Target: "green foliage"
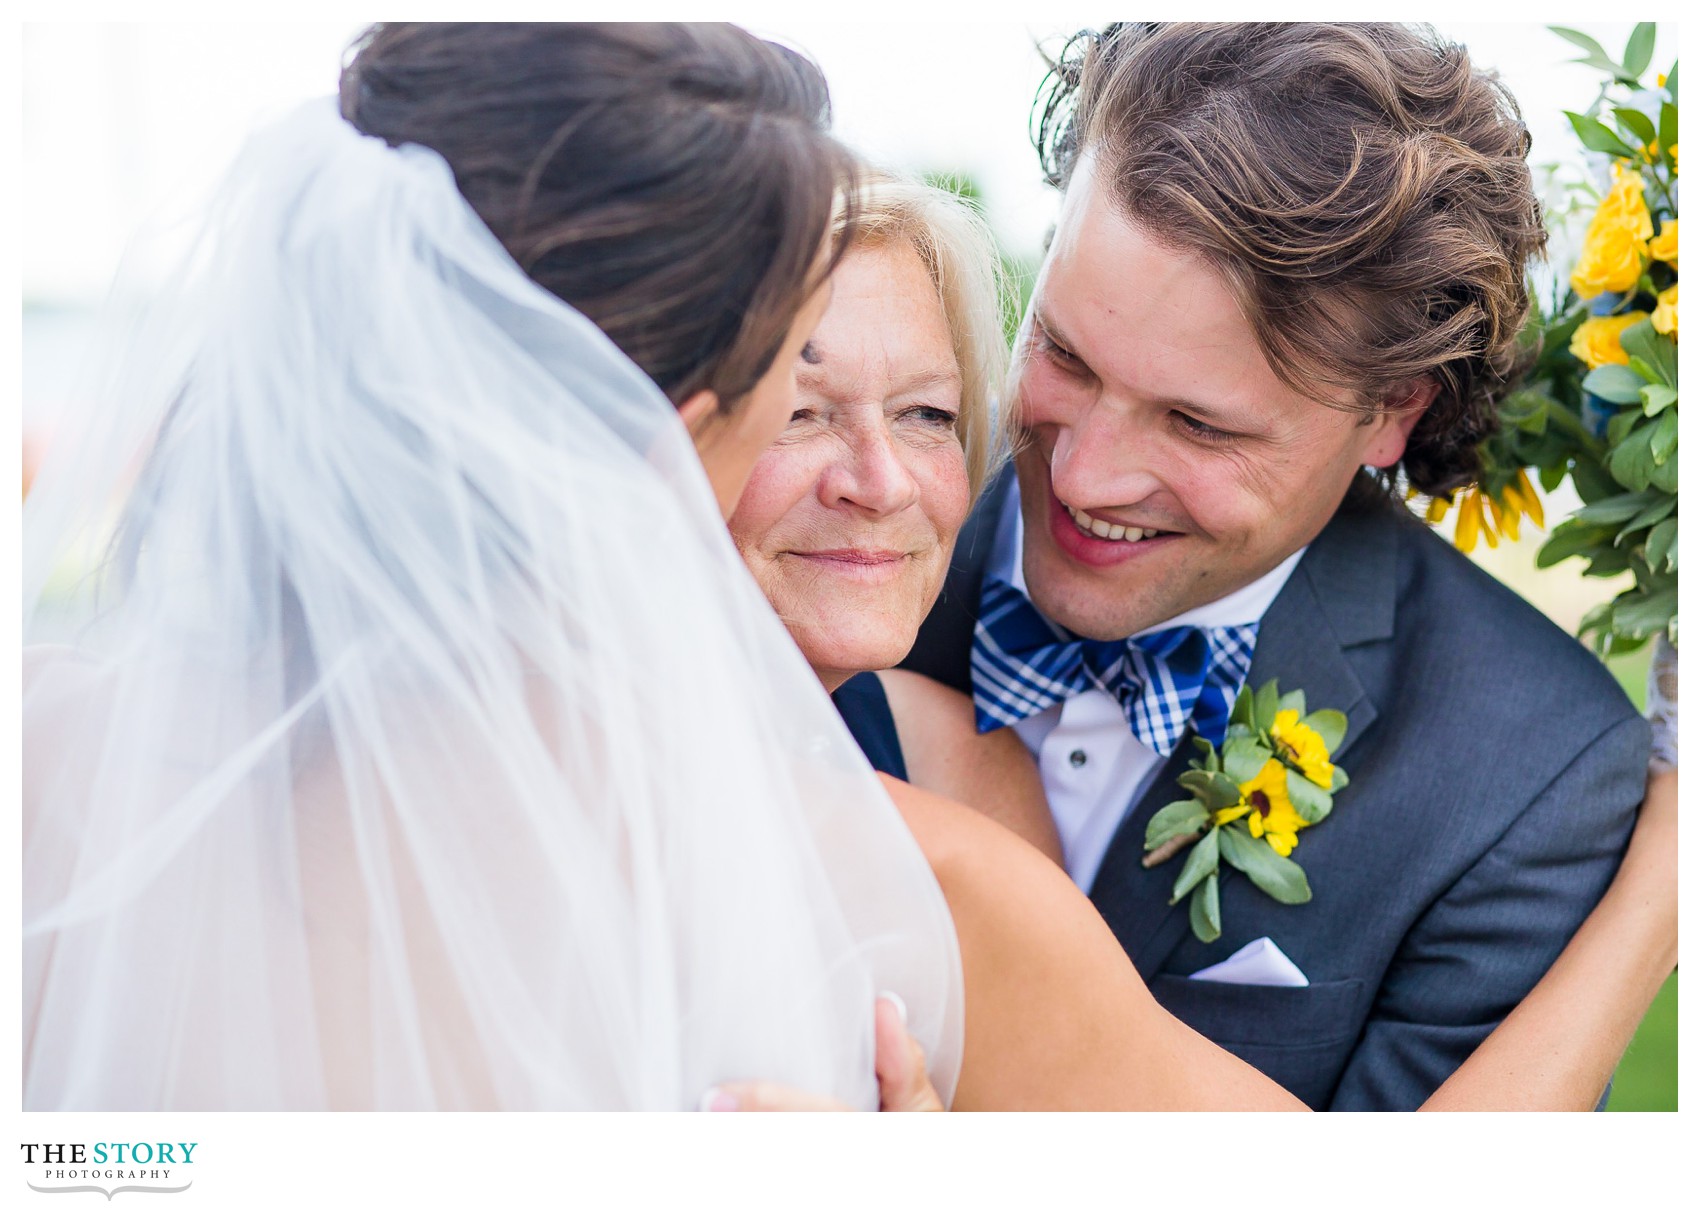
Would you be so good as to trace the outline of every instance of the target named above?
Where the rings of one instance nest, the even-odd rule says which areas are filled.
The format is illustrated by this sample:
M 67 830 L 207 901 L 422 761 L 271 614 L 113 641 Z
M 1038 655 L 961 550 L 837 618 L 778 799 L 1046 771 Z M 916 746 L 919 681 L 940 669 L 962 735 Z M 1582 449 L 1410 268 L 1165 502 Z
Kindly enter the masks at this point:
M 1656 997 L 1619 1065 L 1614 1079 L 1607 1111 L 1678 1111 L 1677 1068 L 1678 1042 L 1678 974 L 1672 973 Z
M 1675 641 L 1678 564 L 1679 387 L 1676 342 L 1644 319 L 1620 333 L 1625 362 L 1590 368 L 1569 348 L 1578 328 L 1604 303 L 1612 314 L 1656 310 L 1659 293 L 1676 284 L 1675 268 L 1648 257 L 1639 285 L 1619 298 L 1581 299 L 1572 290 L 1550 311 L 1534 315 L 1526 338 L 1540 350 L 1526 385 L 1502 402 L 1500 433 L 1483 446 L 1482 493 L 1499 501 L 1523 469 L 1534 470 L 1549 493 L 1569 477 L 1585 506 L 1553 530 L 1536 561 L 1541 568 L 1579 557 L 1588 576 L 1633 575 L 1634 586 L 1587 615 L 1581 628 L 1603 655 L 1630 651 L 1663 630 Z M 1598 96 L 1586 112 L 1566 114 L 1583 147 L 1641 173 L 1652 230 L 1677 217 L 1675 167 L 1669 155 L 1678 135 L 1677 66 L 1673 63 L 1662 86 L 1644 84 L 1658 38 L 1655 23 L 1638 23 L 1620 56 L 1615 59 L 1585 33 L 1554 26 L 1551 30 L 1585 52 L 1578 61 L 1606 73 Z

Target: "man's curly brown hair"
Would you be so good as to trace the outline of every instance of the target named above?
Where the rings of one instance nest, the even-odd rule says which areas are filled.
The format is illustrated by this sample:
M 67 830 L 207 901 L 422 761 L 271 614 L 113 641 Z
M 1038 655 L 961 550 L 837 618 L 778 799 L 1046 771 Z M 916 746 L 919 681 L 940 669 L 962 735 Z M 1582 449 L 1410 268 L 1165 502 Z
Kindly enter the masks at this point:
M 1497 426 L 1497 403 L 1523 373 L 1530 353 L 1518 340 L 1529 311 L 1526 263 L 1544 249 L 1546 236 L 1526 159 L 1530 141 L 1515 102 L 1493 74 L 1474 67 L 1465 49 L 1424 30 L 1395 24 L 1138 23 L 1079 34 L 1065 46 L 1040 92 L 1036 144 L 1051 184 L 1065 186 L 1082 150 L 1092 150 L 1104 185 L 1147 234 L 1172 247 L 1197 252 L 1219 270 L 1237 297 L 1273 370 L 1295 389 L 1313 397 L 1343 388 L 1368 412 L 1405 398 L 1413 384 L 1429 376 L 1440 389 L 1410 437 L 1401 465 L 1410 486 L 1437 495 L 1474 481 L 1480 470 L 1477 447 Z

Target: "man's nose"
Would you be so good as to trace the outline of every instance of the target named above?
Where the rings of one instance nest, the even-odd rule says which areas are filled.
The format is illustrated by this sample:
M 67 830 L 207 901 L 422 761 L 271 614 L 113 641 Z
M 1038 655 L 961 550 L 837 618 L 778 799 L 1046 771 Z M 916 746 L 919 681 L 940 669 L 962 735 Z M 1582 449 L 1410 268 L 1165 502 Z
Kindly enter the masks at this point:
M 840 436 L 843 441 L 840 453 L 825 470 L 819 485 L 822 503 L 833 508 L 848 506 L 879 516 L 894 514 L 919 502 L 919 485 L 903 461 L 895 438 L 884 423 L 858 427 Z
M 1053 491 L 1059 499 L 1078 509 L 1106 508 L 1137 503 L 1161 488 L 1159 469 L 1155 465 L 1161 445 L 1146 410 L 1122 407 L 1101 397 L 1069 418 L 1055 419 L 1041 427 L 1040 440 L 1049 439 L 1049 464 Z

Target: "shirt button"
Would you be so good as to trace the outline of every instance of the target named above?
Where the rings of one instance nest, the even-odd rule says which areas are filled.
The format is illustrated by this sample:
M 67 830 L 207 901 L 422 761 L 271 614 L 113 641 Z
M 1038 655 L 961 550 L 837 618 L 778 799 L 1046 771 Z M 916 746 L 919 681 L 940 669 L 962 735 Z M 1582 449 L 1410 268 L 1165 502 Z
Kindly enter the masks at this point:
M 1087 764 L 1088 757 L 1084 750 L 1077 749 L 1070 753 L 1068 760 L 1071 766 L 1078 769 Z

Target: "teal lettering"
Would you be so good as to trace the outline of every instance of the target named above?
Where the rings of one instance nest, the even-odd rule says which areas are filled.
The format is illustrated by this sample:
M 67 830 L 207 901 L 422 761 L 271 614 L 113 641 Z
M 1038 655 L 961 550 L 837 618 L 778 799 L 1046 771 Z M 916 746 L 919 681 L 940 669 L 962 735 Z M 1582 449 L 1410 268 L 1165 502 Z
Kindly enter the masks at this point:
M 158 1143 L 158 1158 L 161 1163 L 168 1163 L 175 1162 L 174 1151 L 171 1143 Z
M 132 1161 L 137 1164 L 150 1164 L 154 1159 L 153 1147 L 147 1143 L 135 1143 L 132 1148 Z M 143 1151 L 146 1151 L 146 1157 L 143 1156 Z
M 98 1164 L 104 1164 L 108 1162 L 107 1143 L 101 1142 L 96 1142 L 93 1148 L 93 1161 Z
M 178 1143 L 183 1152 L 183 1157 L 182 1161 L 187 1164 L 192 1162 L 191 1153 L 199 1143 Z

